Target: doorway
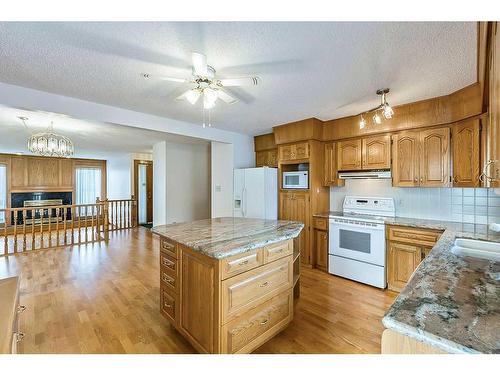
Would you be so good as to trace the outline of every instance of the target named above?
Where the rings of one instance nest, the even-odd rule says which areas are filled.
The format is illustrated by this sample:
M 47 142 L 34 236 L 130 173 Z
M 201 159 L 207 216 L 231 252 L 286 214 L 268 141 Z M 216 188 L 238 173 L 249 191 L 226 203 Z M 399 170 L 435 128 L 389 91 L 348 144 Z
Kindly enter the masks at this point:
M 153 218 L 153 162 L 146 160 L 134 160 L 134 189 L 137 199 L 137 221 L 139 225 L 150 227 L 152 226 Z

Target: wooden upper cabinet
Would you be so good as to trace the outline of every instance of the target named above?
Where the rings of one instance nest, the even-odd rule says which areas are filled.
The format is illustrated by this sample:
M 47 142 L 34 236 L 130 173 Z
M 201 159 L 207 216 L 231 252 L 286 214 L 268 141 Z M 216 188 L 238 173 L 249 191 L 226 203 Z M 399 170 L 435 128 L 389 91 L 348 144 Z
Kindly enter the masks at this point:
M 479 175 L 480 177 L 480 120 L 476 119 L 453 125 L 452 125 L 453 175 L 453 186 L 460 187 L 478 187 L 480 184 Z
M 256 153 L 256 167 L 261 167 L 266 165 L 267 159 L 267 151 L 259 151 L 257 152 Z
M 392 165 L 392 174 L 393 186 L 406 187 L 419 186 L 419 132 L 403 132 L 393 136 L 392 153 L 393 162 Z
M 342 171 L 351 170 L 360 170 L 362 167 L 362 139 L 357 139 L 355 140 L 341 141 L 337 143 L 337 154 L 338 170 Z
M 362 169 L 389 169 L 391 164 L 390 139 L 390 135 L 385 135 L 383 136 L 364 138 L 362 140 Z
M 406 187 L 412 187 L 416 186 L 427 187 L 445 187 L 450 185 L 450 128 L 436 128 L 417 132 L 402 132 L 393 136 L 393 150 L 392 154 L 393 162 L 392 172 L 393 178 L 393 186 Z
M 345 181 L 338 178 L 337 163 L 337 150 L 336 143 L 332 142 L 324 144 L 324 186 L 343 186 Z
M 279 161 L 291 161 L 295 160 L 308 159 L 310 154 L 310 148 L 308 142 L 303 142 L 295 144 L 291 144 L 279 146 Z
M 420 132 L 421 142 L 420 182 L 420 186 L 431 187 L 444 187 L 449 186 L 450 182 L 450 128 L 438 128 L 436 129 L 425 130 Z
M 27 158 L 23 157 L 11 157 L 11 190 L 21 189 L 27 186 L 27 176 L 26 174 L 27 170 L 26 168 Z
M 59 163 L 60 161 L 60 167 L 59 171 L 60 175 L 60 181 L 59 185 L 61 188 L 65 188 L 72 189 L 73 185 L 74 175 L 73 177 L 74 171 L 74 169 L 73 160 L 69 159 L 64 160 L 60 158 Z

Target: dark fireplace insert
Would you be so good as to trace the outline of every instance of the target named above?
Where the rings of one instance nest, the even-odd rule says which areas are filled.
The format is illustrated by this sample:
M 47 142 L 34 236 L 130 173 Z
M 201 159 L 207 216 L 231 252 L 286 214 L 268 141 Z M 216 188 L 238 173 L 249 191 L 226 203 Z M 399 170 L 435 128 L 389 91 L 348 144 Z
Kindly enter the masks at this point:
M 71 220 L 71 210 L 68 208 L 64 214 L 63 210 L 47 209 L 46 207 L 62 205 L 72 205 L 72 192 L 24 192 L 22 193 L 11 193 L 11 207 L 16 208 L 23 207 L 30 208 L 26 213 L 25 217 L 27 225 L 54 222 L 62 221 L 66 213 L 66 220 Z M 22 225 L 24 220 L 22 212 L 12 212 L 11 223 L 17 223 L 17 225 Z

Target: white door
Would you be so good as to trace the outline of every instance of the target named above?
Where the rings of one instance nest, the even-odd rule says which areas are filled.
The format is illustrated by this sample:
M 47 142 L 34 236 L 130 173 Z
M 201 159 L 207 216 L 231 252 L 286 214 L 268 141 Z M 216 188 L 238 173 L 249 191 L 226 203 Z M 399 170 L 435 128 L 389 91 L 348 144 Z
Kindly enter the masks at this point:
M 233 217 L 243 217 L 243 194 L 245 182 L 245 169 L 235 169 L 233 176 Z
M 265 187 L 264 172 L 263 168 L 249 168 L 245 170 L 245 184 L 243 194 L 243 213 L 245 218 L 265 218 Z

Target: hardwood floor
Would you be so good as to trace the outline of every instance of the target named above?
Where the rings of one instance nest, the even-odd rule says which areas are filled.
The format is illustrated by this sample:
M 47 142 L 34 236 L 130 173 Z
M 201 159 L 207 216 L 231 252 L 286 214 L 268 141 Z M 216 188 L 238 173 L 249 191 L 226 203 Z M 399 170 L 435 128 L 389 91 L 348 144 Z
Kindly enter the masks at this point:
M 194 353 L 192 346 L 168 324 L 159 312 L 159 276 L 158 247 L 156 241 L 145 227 L 111 233 L 109 244 L 99 243 L 0 257 L 0 278 L 21 274 L 21 303 L 27 306 L 27 310 L 21 315 L 20 327 L 26 335 L 20 346 L 21 353 Z M 381 317 L 392 302 L 396 294 L 335 277 L 314 269 L 303 269 L 301 283 L 301 297 L 296 306 L 294 319 L 288 328 L 258 349 L 255 353 L 379 353 L 382 330 Z

